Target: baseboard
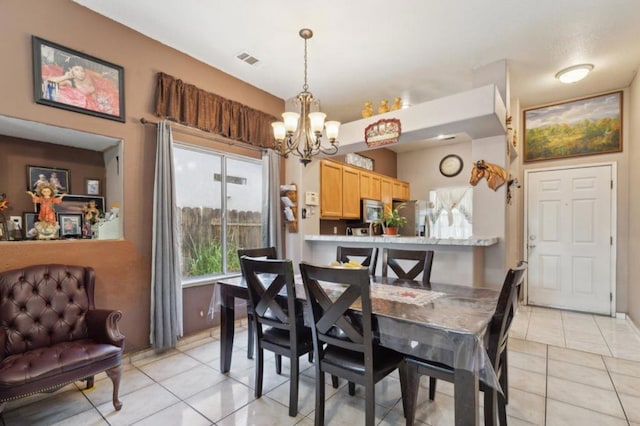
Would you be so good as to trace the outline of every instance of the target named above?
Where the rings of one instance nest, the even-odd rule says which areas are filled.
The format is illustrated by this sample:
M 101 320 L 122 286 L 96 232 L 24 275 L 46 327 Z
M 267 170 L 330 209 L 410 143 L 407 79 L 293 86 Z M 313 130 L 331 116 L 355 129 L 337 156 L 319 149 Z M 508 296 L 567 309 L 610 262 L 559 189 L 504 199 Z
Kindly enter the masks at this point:
M 626 317 L 626 319 L 633 329 L 639 334 L 640 334 L 640 330 L 638 327 L 633 321 L 630 317 L 625 315 Z
M 615 314 L 615 318 L 623 320 L 627 318 L 627 317 L 626 313 L 622 312 L 618 312 Z

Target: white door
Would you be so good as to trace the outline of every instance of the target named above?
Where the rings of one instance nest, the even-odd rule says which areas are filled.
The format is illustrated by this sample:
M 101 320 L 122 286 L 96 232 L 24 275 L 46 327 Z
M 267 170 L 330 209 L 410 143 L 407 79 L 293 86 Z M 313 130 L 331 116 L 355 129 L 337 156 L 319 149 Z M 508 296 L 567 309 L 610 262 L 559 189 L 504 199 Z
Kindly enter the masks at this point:
M 613 261 L 612 199 L 612 164 L 597 166 L 540 171 L 528 171 L 527 176 L 527 230 L 525 234 L 528 260 L 528 304 L 612 315 L 612 272 L 615 265 Z

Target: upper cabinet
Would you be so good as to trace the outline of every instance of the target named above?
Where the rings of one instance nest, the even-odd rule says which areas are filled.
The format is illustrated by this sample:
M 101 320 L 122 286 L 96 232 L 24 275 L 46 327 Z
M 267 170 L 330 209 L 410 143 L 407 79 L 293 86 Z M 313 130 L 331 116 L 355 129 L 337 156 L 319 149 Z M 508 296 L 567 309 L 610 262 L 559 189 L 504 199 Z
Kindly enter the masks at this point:
M 320 195 L 321 199 L 320 214 L 321 218 L 336 219 L 359 219 L 361 199 L 382 200 L 386 208 L 391 208 L 393 200 L 409 200 L 409 184 L 390 177 L 352 167 L 348 165 L 327 160 L 321 160 L 320 169 Z

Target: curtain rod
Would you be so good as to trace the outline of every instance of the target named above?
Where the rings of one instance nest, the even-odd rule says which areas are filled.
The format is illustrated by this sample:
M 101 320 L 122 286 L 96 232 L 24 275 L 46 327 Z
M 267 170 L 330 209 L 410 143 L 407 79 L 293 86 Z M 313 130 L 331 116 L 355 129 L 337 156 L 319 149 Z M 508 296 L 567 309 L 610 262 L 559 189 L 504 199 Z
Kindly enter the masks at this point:
M 257 147 L 246 143 L 229 140 L 223 137 L 217 137 L 203 130 L 191 127 L 187 127 L 188 129 L 183 129 L 179 127 L 175 127 L 174 125 L 185 126 L 175 122 L 171 122 L 172 129 L 176 132 L 220 143 L 226 144 L 230 146 L 234 146 L 262 152 L 266 150 L 266 148 Z M 143 117 L 144 118 L 140 118 L 140 123 L 144 125 L 152 125 L 157 126 L 158 122 L 151 121 Z

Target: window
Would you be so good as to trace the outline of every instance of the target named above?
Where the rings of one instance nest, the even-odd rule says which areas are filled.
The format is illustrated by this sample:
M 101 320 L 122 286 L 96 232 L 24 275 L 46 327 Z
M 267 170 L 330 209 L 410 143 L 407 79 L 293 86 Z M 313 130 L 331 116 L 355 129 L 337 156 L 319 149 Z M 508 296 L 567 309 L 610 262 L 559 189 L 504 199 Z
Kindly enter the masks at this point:
M 183 284 L 209 280 L 213 277 L 240 272 L 237 248 L 251 248 L 264 246 L 263 239 L 263 202 L 265 198 L 263 180 L 263 164 L 260 160 L 250 159 L 190 146 L 175 144 L 174 154 L 176 201 L 181 214 L 181 238 L 182 272 Z

